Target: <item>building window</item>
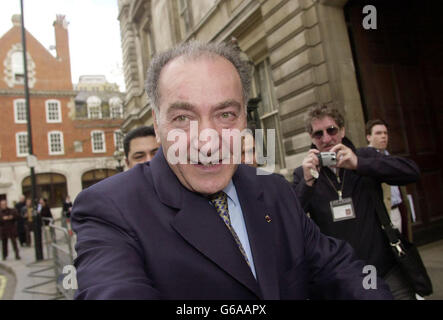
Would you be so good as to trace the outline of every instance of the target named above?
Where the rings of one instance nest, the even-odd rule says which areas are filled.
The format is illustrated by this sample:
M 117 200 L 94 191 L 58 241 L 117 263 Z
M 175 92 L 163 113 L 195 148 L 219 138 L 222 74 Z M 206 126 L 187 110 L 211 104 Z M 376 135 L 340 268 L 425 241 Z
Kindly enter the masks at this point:
M 58 123 L 62 122 L 60 101 L 54 100 L 47 100 L 46 103 L 46 121 L 49 123 Z
M 122 151 L 123 151 L 123 135 L 121 131 L 119 130 L 118 130 L 114 132 L 114 140 L 115 150 Z
M 14 115 L 15 123 L 27 123 L 26 103 L 24 99 L 16 99 L 18 100 L 14 100 Z
M 266 58 L 255 66 L 254 75 L 253 87 L 255 95 L 261 97 L 261 102 L 260 100 L 258 111 L 260 118 L 260 125 L 262 129 L 274 129 L 276 134 L 275 151 L 275 161 L 276 169 L 278 170 L 285 167 L 285 162 L 280 129 L 280 123 L 278 111 L 278 104 L 274 94 L 274 87 L 271 72 L 269 58 Z M 266 146 L 266 132 L 264 138 Z
M 101 103 L 101 99 L 96 96 L 91 96 L 87 99 L 87 103 L 88 117 L 90 119 L 101 119 L 102 117 Z
M 63 133 L 59 131 L 52 131 L 48 133 L 48 138 L 49 154 L 52 155 L 60 155 L 64 154 L 64 150 Z
M 17 157 L 24 157 L 28 155 L 28 136 L 27 132 L 20 132 L 16 133 L 16 143 Z
M 6 58 L 3 62 L 4 68 L 4 80 L 10 88 L 14 87 L 16 85 L 24 85 L 24 70 L 23 55 L 23 51 L 21 43 L 17 43 L 12 45 L 6 56 Z M 36 81 L 36 77 L 35 64 L 30 55 L 27 51 L 28 83 L 29 88 L 33 88 Z
M 12 63 L 13 79 L 16 84 L 24 84 L 24 70 L 23 55 L 23 51 L 17 51 L 12 54 Z
M 103 131 L 93 131 L 91 132 L 91 136 L 92 152 L 95 153 L 101 153 L 106 152 L 105 136 Z
M 116 174 L 118 173 L 118 171 L 114 169 L 107 169 L 103 168 L 105 169 L 96 169 L 86 172 L 82 175 L 82 188 L 84 189 L 106 178 Z
M 110 108 L 110 112 L 111 118 L 116 119 L 123 118 L 123 105 L 121 99 L 118 97 L 112 97 L 109 102 Z
M 46 198 L 50 207 L 53 208 L 62 206 L 62 202 L 65 198 L 67 194 L 67 188 L 66 179 L 63 175 L 55 173 L 40 173 L 36 175 L 36 198 Z M 24 196 L 31 199 L 31 178 L 28 176 L 23 180 L 22 185 L 22 192 Z

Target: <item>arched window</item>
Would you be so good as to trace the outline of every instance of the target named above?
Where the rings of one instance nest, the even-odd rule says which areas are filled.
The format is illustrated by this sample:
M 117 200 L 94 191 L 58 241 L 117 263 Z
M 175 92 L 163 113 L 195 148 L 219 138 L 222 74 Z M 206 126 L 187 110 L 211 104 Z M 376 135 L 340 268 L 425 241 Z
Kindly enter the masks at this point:
M 64 175 L 55 173 L 40 173 L 36 175 L 36 197 L 37 199 L 41 197 L 48 199 L 48 203 L 50 207 L 61 207 L 63 199 L 67 196 L 67 188 L 66 179 Z M 22 191 L 25 197 L 31 197 L 31 180 L 30 175 L 23 180 L 22 185 Z
M 95 96 L 90 96 L 89 98 L 88 96 L 87 102 L 88 118 L 93 119 L 101 119 L 102 117 L 101 103 L 101 99 L 99 97 Z
M 24 82 L 24 70 L 23 51 L 17 51 L 12 54 L 11 59 L 12 65 L 13 79 L 15 83 L 19 84 L 23 84 Z
M 108 169 L 104 168 L 102 169 L 96 169 L 85 172 L 82 177 L 82 188 L 84 189 L 106 178 L 118 173 L 118 171 L 114 169 Z
M 110 110 L 110 114 L 111 118 L 123 118 L 123 107 L 122 100 L 118 97 L 113 97 L 109 100 Z
M 3 62 L 4 68 L 4 75 L 3 80 L 7 83 L 8 87 L 12 88 L 16 85 L 24 85 L 24 70 L 23 51 L 21 43 L 17 43 L 12 45 L 6 56 L 6 58 Z M 29 88 L 33 88 L 36 81 L 36 76 L 35 64 L 32 58 L 28 52 L 26 53 L 27 59 L 28 82 Z

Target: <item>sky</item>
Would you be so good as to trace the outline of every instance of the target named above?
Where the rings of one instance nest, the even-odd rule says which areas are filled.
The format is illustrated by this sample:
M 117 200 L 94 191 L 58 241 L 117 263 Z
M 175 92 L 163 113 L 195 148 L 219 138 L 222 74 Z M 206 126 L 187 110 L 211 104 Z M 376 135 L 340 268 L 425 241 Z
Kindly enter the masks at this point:
M 57 14 L 65 14 L 69 24 L 68 28 L 71 63 L 72 82 L 76 84 L 81 75 L 105 75 L 108 81 L 117 83 L 121 91 L 125 90 L 122 68 L 122 57 L 119 20 L 117 20 L 118 12 L 117 0 L 23 0 L 24 6 L 24 27 L 47 49 L 56 44 L 53 25 Z M 12 27 L 11 17 L 15 14 L 20 14 L 20 0 L 0 0 L 0 38 Z M 56 50 L 49 50 L 54 56 Z

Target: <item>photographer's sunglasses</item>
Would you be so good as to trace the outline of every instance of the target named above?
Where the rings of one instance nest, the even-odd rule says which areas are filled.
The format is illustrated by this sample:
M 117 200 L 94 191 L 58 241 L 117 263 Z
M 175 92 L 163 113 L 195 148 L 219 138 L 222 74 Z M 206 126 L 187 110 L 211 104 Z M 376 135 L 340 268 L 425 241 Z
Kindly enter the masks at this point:
M 329 136 L 334 136 L 338 133 L 339 129 L 336 127 L 334 126 L 332 126 L 324 130 L 319 130 L 312 133 L 312 137 L 316 139 L 320 139 L 323 137 L 324 133 L 325 130 Z

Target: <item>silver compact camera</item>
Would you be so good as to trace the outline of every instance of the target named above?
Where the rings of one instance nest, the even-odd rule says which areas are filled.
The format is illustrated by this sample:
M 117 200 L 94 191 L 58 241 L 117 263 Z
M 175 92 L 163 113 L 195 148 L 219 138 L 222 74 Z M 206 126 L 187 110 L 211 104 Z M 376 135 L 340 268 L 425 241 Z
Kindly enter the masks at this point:
M 317 154 L 319 161 L 320 166 L 324 167 L 329 166 L 334 166 L 337 164 L 337 160 L 336 153 L 334 152 L 322 152 L 318 154 Z

